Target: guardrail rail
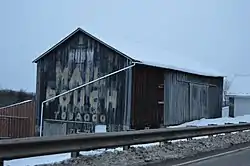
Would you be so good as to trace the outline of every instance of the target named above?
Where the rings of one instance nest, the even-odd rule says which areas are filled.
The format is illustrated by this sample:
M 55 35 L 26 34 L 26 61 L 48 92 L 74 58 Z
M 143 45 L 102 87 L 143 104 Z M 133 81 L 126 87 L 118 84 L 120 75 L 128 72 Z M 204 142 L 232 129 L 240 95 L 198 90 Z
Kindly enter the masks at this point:
M 250 123 L 243 123 L 241 124 L 230 124 L 218 126 L 194 127 L 172 128 L 168 128 L 154 129 L 131 131 L 119 132 L 99 133 L 77 134 L 64 136 L 40 137 L 33 137 L 13 139 L 0 140 L 0 166 L 3 166 L 4 160 L 8 160 L 46 155 L 61 153 L 84 151 L 99 149 L 104 148 L 112 148 L 124 146 L 165 141 L 172 140 L 188 138 L 225 133 L 227 133 L 246 130 L 250 130 Z

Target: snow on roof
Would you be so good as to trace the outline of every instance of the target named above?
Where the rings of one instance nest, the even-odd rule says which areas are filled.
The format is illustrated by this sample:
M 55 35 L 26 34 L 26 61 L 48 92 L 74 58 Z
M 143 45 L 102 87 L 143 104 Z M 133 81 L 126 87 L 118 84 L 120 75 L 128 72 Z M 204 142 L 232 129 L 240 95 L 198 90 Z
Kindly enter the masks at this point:
M 160 62 L 156 61 L 157 59 L 154 60 L 148 61 L 138 59 L 143 63 L 139 63 L 142 64 L 150 66 L 163 68 L 168 69 L 185 72 L 188 73 L 205 76 L 220 77 L 224 77 L 224 75 L 214 70 L 209 69 L 204 67 L 197 63 L 194 62 L 196 61 L 191 62 L 187 62 L 187 59 L 185 64 L 180 61 L 176 61 L 175 57 L 173 58 L 171 58 L 165 61 L 162 60 L 162 58 L 160 58 L 157 60 L 162 61 Z M 169 63 L 164 63 L 164 62 L 168 62 Z M 184 58 L 183 59 L 184 61 Z
M 230 93 L 226 95 L 229 97 L 233 97 L 244 98 L 250 98 L 250 94 L 244 94 L 234 93 Z
M 230 87 L 228 91 L 228 95 L 231 96 L 243 96 L 241 97 L 246 96 L 244 97 L 250 96 L 250 75 L 236 75 L 232 81 Z
M 151 66 L 159 67 L 163 68 L 176 70 L 199 75 L 217 77 L 224 77 L 225 75 L 207 67 L 190 58 L 190 57 L 186 58 L 182 56 L 167 52 L 161 49 L 150 46 L 150 48 L 147 46 L 142 46 L 138 47 L 138 45 L 134 45 L 134 43 L 129 42 L 129 46 L 121 42 L 119 46 L 117 45 L 119 44 L 112 45 L 111 42 L 105 42 L 98 37 L 98 38 L 84 30 L 80 28 L 78 28 L 73 32 L 71 33 L 66 37 L 47 51 L 34 60 L 33 62 L 37 62 L 40 59 L 45 56 L 51 51 L 67 40 L 72 36 L 78 32 L 81 32 L 95 40 L 103 44 L 107 47 L 113 50 L 119 54 L 133 61 L 134 60 L 140 61 L 143 64 Z M 117 46 L 119 47 L 114 47 Z
M 208 67 L 189 57 L 185 57 L 185 56 L 167 51 L 163 49 L 154 49 L 154 47 L 149 47 L 141 45 L 141 46 L 131 44 L 127 47 L 124 43 L 120 46 L 116 47 L 130 57 L 139 61 L 143 64 L 151 66 L 158 67 L 175 70 L 194 74 L 206 76 L 219 77 L 224 77 L 225 75 L 215 70 Z

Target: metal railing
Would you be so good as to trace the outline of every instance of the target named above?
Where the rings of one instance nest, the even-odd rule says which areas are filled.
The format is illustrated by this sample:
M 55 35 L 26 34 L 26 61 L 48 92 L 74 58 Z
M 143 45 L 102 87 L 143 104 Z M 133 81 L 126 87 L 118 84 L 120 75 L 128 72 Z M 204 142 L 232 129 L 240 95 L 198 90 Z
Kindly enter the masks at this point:
M 61 153 L 83 151 L 92 150 L 104 148 L 111 148 L 123 146 L 157 142 L 163 142 L 163 141 L 180 139 L 196 137 L 208 135 L 213 135 L 223 133 L 227 133 L 246 130 L 250 130 L 250 123 L 244 123 L 242 124 L 231 124 L 219 126 L 194 127 L 174 128 L 154 129 L 120 132 L 96 133 L 67 135 L 65 136 L 39 137 L 14 139 L 0 140 L 0 161 L 7 160 L 44 155 L 47 155 Z
M 26 100 L 21 102 L 20 102 L 9 105 L 2 107 L 0 107 L 0 111 L 2 109 L 4 109 L 12 107 L 21 105 L 27 103 L 31 102 L 33 100 Z

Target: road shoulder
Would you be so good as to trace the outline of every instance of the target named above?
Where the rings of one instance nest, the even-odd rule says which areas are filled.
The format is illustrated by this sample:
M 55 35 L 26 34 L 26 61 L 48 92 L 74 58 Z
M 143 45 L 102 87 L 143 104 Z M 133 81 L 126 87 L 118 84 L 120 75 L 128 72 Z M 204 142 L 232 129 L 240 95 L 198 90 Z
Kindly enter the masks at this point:
M 135 166 L 171 166 L 186 165 L 191 161 L 199 161 L 201 159 L 210 159 L 207 157 L 211 156 L 215 156 L 214 157 L 220 154 L 224 155 L 228 155 L 225 153 L 232 151 L 236 151 L 238 149 L 243 149 L 247 147 L 249 147 L 250 149 L 250 142 L 241 144 L 233 145 L 232 146 L 228 148 L 222 149 L 213 150 L 208 152 L 202 152 L 198 154 L 192 156 L 188 156 L 182 159 L 177 159 L 161 161 L 157 161 L 153 162 L 145 163 L 137 165 Z M 185 163 L 187 164 L 184 164 Z

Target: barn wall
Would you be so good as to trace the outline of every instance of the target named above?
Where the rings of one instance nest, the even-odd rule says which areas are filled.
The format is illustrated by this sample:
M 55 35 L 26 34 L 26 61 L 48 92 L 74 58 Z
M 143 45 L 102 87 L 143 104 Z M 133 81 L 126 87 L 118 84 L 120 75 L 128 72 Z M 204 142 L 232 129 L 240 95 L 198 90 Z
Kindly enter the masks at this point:
M 222 96 L 223 82 L 223 78 L 207 77 L 171 70 L 169 70 L 142 65 L 136 65 L 133 69 L 132 104 L 132 115 L 131 124 L 133 129 L 144 129 L 145 127 L 158 128 L 162 125 L 174 125 L 193 120 L 203 118 L 201 117 L 208 118 L 221 117 Z
M 210 118 L 221 117 L 222 96 L 223 82 L 223 78 L 218 78 L 201 76 L 187 73 L 169 70 L 165 74 L 164 92 L 164 97 L 165 101 L 164 104 L 165 120 L 164 125 L 176 125 L 181 123 L 198 119 L 203 118 Z
M 250 115 L 250 98 L 248 97 L 241 97 L 235 96 L 234 99 L 234 117 L 246 115 Z
M 48 55 L 38 61 L 37 65 L 37 100 L 39 101 L 36 107 L 39 115 L 41 102 L 47 99 L 73 88 L 125 67 L 129 65 L 129 61 L 124 57 L 119 55 L 108 48 L 80 32 L 78 32 Z M 108 124 L 108 131 L 114 131 L 121 130 L 130 123 L 129 114 L 125 111 L 130 108 L 127 107 L 130 91 L 128 87 L 131 71 L 125 71 L 85 87 L 74 92 L 56 99 L 45 106 L 44 117 L 51 128 L 54 124 L 64 126 L 66 121 L 67 121 L 66 129 L 64 135 L 76 130 L 80 132 L 93 132 L 93 128 L 94 124 Z
M 163 125 L 163 104 L 159 104 L 158 102 L 160 101 L 164 101 L 164 92 L 163 88 L 164 80 L 164 70 L 159 68 L 157 68 L 141 65 L 137 65 L 133 68 L 132 101 L 132 114 L 131 127 L 134 129 L 143 129 L 146 127 L 155 128 L 159 128 L 162 123 Z

